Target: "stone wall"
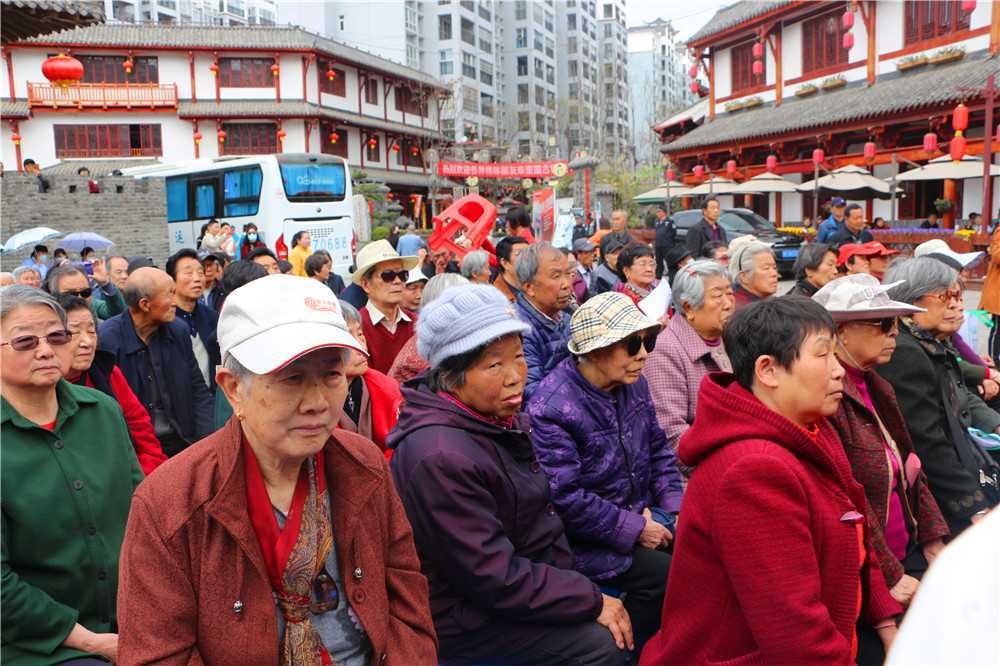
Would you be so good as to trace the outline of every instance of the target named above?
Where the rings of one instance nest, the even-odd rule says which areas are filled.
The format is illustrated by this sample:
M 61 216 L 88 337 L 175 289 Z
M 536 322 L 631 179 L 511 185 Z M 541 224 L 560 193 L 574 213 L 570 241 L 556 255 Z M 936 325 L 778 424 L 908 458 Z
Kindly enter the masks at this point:
M 0 179 L 0 242 L 4 242 L 13 234 L 35 226 L 47 226 L 64 233 L 90 230 L 112 240 L 115 244 L 107 253 L 127 256 L 151 256 L 161 268 L 168 254 L 168 241 L 164 182 L 162 178 L 136 180 L 130 177 L 110 176 L 97 178 L 101 188 L 101 193 L 90 193 L 86 179 L 74 175 L 48 176 L 51 187 L 45 195 L 38 192 L 35 178 L 7 171 Z M 9 271 L 19 265 L 32 249 L 28 248 L 24 251 L 0 256 L 0 270 Z M 50 252 L 60 245 L 57 238 L 46 243 Z

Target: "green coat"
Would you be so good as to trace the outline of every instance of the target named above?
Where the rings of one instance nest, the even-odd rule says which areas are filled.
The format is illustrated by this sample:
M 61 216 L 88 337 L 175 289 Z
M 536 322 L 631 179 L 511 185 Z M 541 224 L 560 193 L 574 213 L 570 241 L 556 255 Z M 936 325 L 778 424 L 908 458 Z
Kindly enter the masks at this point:
M 97 633 L 116 632 L 116 602 L 119 554 L 133 491 L 143 478 L 121 410 L 113 399 L 99 391 L 61 381 L 56 386 L 59 407 L 55 430 L 50 432 L 22 417 L 5 399 L 0 399 L 0 425 L 2 429 L 2 466 L 0 470 L 0 494 L 2 505 L 2 582 L 0 586 L 2 617 L 2 661 L 5 666 L 50 664 L 87 655 L 61 646 L 76 622 Z
M 105 286 L 95 285 L 94 290 L 101 292 L 100 298 L 94 297 L 91 303 L 91 309 L 98 323 L 125 311 L 126 305 L 123 294 L 109 281 Z

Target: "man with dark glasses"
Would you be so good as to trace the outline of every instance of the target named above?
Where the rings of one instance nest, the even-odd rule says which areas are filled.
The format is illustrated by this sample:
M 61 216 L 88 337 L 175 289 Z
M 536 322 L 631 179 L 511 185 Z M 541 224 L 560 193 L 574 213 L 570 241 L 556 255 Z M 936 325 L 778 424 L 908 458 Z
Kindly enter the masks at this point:
M 416 257 L 401 257 L 385 239 L 370 243 L 357 254 L 357 270 L 353 273 L 352 281 L 364 290 L 368 298 L 367 304 L 361 310 L 363 331 L 369 346 L 369 367 L 387 374 L 401 348 L 414 333 L 414 320 L 416 315 L 403 309 L 402 304 L 409 272 L 417 269 L 420 260 Z
M 93 278 L 98 288 L 93 287 L 87 275 L 79 268 L 73 265 L 67 264 L 51 269 L 46 279 L 46 290 L 54 296 L 70 294 L 78 296 L 86 300 L 96 318 L 103 321 L 125 311 L 126 305 L 123 295 L 110 279 L 103 260 L 98 260 L 93 263 Z

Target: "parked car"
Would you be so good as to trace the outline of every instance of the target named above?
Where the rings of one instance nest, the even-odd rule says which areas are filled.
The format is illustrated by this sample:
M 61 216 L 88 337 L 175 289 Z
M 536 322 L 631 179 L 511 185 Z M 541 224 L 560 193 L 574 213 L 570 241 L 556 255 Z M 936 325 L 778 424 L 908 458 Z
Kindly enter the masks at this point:
M 722 211 L 719 223 L 726 232 L 730 241 L 737 237 L 751 234 L 772 247 L 779 271 L 783 276 L 790 275 L 800 250 L 802 239 L 796 235 L 779 233 L 773 224 L 769 220 L 746 208 L 727 208 Z M 682 240 L 686 237 L 687 231 L 703 217 L 700 209 L 675 212 L 672 217 L 676 226 L 678 239 Z

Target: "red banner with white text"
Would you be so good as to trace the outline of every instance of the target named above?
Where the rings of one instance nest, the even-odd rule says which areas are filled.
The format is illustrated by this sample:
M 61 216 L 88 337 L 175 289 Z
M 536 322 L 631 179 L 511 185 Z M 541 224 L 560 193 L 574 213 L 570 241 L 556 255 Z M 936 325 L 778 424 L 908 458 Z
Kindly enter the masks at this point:
M 544 179 L 559 178 L 565 175 L 569 172 L 567 161 L 548 161 L 520 163 L 522 162 L 490 163 L 464 162 L 438 162 L 437 175 L 444 177 L 466 178 L 472 176 L 480 178 L 492 178 L 496 179 L 509 178 L 540 178 Z

